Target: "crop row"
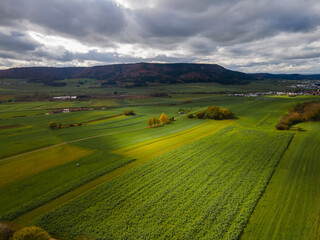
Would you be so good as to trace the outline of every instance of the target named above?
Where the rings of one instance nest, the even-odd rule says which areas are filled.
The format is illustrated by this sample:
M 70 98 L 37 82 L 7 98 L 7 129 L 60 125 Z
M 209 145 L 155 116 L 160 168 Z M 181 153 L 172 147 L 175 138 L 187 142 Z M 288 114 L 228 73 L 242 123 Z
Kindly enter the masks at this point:
M 184 145 L 149 161 L 60 207 L 36 220 L 36 224 L 46 229 L 52 234 L 74 240 L 78 235 L 87 235 L 92 236 L 96 239 L 237 239 L 241 233 L 264 190 L 278 162 L 291 140 L 291 134 L 251 130 L 234 127 L 227 127 L 214 134 Z

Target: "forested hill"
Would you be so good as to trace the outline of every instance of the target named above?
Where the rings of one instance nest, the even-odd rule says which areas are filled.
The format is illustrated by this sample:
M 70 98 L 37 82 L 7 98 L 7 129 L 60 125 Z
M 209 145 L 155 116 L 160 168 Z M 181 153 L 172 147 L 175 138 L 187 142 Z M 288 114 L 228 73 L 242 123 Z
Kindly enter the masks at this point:
M 215 82 L 223 84 L 244 84 L 256 79 L 256 77 L 245 73 L 229 70 L 221 66 L 214 64 L 199 64 L 183 63 L 169 64 L 147 63 L 138 63 L 134 64 L 122 64 L 101 66 L 89 67 L 70 67 L 62 68 L 38 67 L 14 68 L 0 71 L 0 79 L 6 78 L 25 79 L 31 82 L 47 82 L 69 78 L 88 78 L 101 80 L 103 85 L 119 85 L 145 86 L 149 83 L 168 83 L 207 82 Z

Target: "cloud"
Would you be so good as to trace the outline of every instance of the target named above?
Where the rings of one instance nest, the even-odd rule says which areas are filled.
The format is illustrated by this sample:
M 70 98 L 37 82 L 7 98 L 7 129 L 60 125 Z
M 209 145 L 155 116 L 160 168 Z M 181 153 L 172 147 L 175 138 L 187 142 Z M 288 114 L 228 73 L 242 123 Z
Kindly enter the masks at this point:
M 36 49 L 36 48 L 42 46 L 38 42 L 34 41 L 31 37 L 23 33 L 13 31 L 8 34 L 2 33 L 0 31 L 0 51 L 31 51 Z
M 30 0 L 1 0 L 0 5 L 0 58 L 5 59 L 9 57 L 11 66 L 29 60 L 31 65 L 59 65 L 124 63 L 141 61 L 182 62 L 180 61 L 196 62 L 217 63 L 236 70 L 245 70 L 251 72 L 265 68 L 274 72 L 286 69 L 290 71 L 305 72 L 315 71 L 315 62 L 320 56 L 319 50 L 320 2 L 313 0 L 224 0 L 203 0 L 199 1 L 185 0 Z M 36 38 L 36 34 L 49 37 Z M 80 51 L 76 46 L 82 46 Z M 9 62 L 2 60 L 2 64 Z
M 21 28 L 36 29 L 48 34 L 58 34 L 75 38 L 92 39 L 102 37 L 101 39 L 105 39 L 118 33 L 126 26 L 125 9 L 121 8 L 111 1 L 93 0 L 89 1 L 73 0 L 63 1 L 65 0 L 30 0 L 26 1 L 22 0 L 2 0 L 0 4 L 0 25 L 5 26 L 13 26 L 17 28 Z

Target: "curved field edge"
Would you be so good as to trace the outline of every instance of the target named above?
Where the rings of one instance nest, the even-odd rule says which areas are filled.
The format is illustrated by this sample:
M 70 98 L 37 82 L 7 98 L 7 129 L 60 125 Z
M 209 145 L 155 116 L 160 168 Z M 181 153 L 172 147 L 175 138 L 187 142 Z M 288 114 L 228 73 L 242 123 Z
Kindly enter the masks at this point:
M 52 234 L 68 239 L 74 239 L 80 235 L 87 235 L 99 239 L 161 239 L 165 238 L 176 239 L 238 239 L 281 157 L 292 139 L 292 134 L 280 133 L 273 131 L 260 131 L 244 129 L 232 126 L 224 128 L 216 133 L 184 145 L 150 160 L 106 183 L 86 193 L 66 204 L 48 213 L 36 220 L 35 224 L 44 228 Z
M 307 131 L 296 133 L 294 138 L 288 149 L 281 160 L 263 196 L 260 200 L 251 217 L 248 224 L 245 229 L 241 239 L 245 240 L 250 239 L 283 239 L 287 240 L 300 239 L 320 239 L 320 193 L 319 189 L 320 183 L 320 150 L 319 146 L 320 142 L 320 123 L 314 123 L 312 124 L 304 124 L 300 125 Z

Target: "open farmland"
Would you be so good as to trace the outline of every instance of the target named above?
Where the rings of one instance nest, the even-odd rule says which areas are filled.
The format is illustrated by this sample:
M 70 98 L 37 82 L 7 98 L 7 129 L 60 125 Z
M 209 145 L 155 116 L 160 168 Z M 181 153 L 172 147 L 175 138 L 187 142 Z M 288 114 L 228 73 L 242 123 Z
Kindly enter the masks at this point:
M 18 1 L 0 0 L 0 240 L 320 240 L 320 0 L 255 1 L 129 0 L 40 0 Z
M 309 188 L 306 199 L 304 184 L 317 185 L 318 173 L 312 172 L 312 177 L 292 183 L 292 177 L 283 178 L 292 171 L 303 172 L 295 167 L 304 154 L 307 143 L 315 139 L 319 130 L 315 124 L 304 123 L 302 127 L 306 132 L 278 132 L 274 127 L 280 118 L 296 103 L 317 100 L 314 96 L 292 98 L 284 97 L 246 98 L 218 95 L 190 94 L 176 94 L 169 98 L 128 98 L 110 100 L 2 103 L 0 114 L 0 141 L 1 155 L 0 170 L 3 174 L 0 189 L 0 215 L 2 220 L 9 220 L 23 224 L 40 224 L 54 236 L 60 236 L 64 239 L 76 239 L 78 234 L 92 235 L 97 239 L 120 238 L 138 239 L 140 233 L 147 238 L 200 238 L 217 239 L 230 237 L 237 239 L 250 219 L 242 238 L 251 239 L 264 234 L 265 213 L 276 215 L 281 208 L 282 217 L 274 217 L 270 224 L 268 237 L 292 239 L 296 236 L 306 236 L 303 228 L 307 226 L 311 236 L 317 236 L 317 210 L 300 210 L 301 204 L 289 203 L 301 198 L 306 206 L 315 205 L 319 198 L 316 189 Z M 230 109 L 235 115 L 236 119 L 219 121 L 191 119 L 177 112 L 184 108 L 188 113 L 205 109 L 212 105 Z M 83 215 L 71 217 L 61 217 L 61 221 L 67 228 L 55 223 L 51 216 L 59 216 L 61 209 L 71 208 L 80 209 L 73 204 L 80 201 L 83 206 Z M 154 128 L 147 128 L 147 120 L 154 116 L 159 117 L 162 112 L 177 119 L 173 123 Z M 60 109 L 72 107 L 99 108 L 95 110 L 44 115 L 57 103 Z M 300 217 L 307 223 L 299 222 L 301 228 L 292 229 L 285 226 L 285 216 Z M 82 126 L 51 130 L 48 125 L 51 120 L 65 125 L 82 122 Z M 316 148 L 312 144 L 308 160 L 315 170 L 318 166 Z M 292 197 L 287 199 L 281 194 L 290 184 Z M 135 116 L 126 116 L 122 114 L 124 110 L 134 110 Z M 101 208 L 110 218 L 97 216 Z M 269 189 L 278 189 L 278 195 L 268 194 Z M 282 164 L 289 161 L 292 168 L 281 168 Z M 265 195 L 259 200 L 271 176 Z M 283 177 L 276 177 L 280 167 Z M 289 150 L 285 150 L 293 135 Z M 89 224 L 97 218 L 96 225 Z M 283 208 L 288 203 L 292 208 Z M 152 224 L 159 226 L 159 230 L 155 229 Z M 256 211 L 250 215 L 257 203 Z M 271 206 L 276 210 L 268 212 Z M 88 214 L 92 217 L 84 221 Z M 295 151 L 300 151 L 299 158 Z M 286 157 L 291 152 L 293 157 Z M 191 90 L 196 84 L 191 84 Z M 23 172 L 19 166 L 24 166 Z M 96 200 L 91 199 L 96 194 Z
M 100 239 L 128 238 L 133 239 L 177 238 L 182 239 L 191 238 L 195 239 L 200 238 L 215 239 L 219 238 L 236 239 L 240 234 L 284 151 L 292 138 L 291 134 L 268 132 L 242 129 L 235 127 L 227 127 L 214 134 L 187 144 L 161 155 L 78 198 L 73 201 L 38 219 L 36 223 L 50 232 L 71 239 L 83 234 Z

